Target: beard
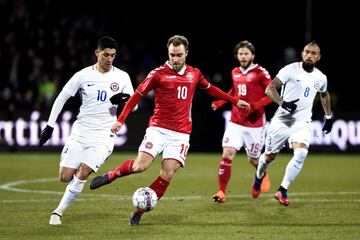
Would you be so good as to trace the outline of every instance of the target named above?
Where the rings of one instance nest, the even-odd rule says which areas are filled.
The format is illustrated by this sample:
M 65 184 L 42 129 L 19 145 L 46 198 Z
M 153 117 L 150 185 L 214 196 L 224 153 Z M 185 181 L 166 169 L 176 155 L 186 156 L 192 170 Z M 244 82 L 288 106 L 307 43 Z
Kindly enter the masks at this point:
M 182 68 L 184 65 L 185 64 L 178 64 L 180 63 L 177 64 L 171 63 L 172 68 L 175 72 L 179 72 Z
M 302 65 L 303 69 L 308 72 L 312 72 L 315 66 L 314 64 L 304 61 L 303 60 Z
M 252 63 L 252 61 L 242 61 L 241 63 L 240 61 L 240 66 L 245 69 L 249 68 L 249 67 Z

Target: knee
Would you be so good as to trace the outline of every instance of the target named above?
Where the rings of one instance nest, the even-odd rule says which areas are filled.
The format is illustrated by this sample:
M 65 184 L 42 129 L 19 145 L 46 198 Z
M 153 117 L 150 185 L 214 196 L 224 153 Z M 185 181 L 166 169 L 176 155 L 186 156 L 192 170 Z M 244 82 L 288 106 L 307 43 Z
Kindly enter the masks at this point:
M 60 173 L 59 176 L 59 178 L 60 182 L 67 183 L 68 183 L 72 180 L 73 176 L 74 175 L 68 175 L 64 173 Z
M 81 163 L 78 169 L 75 173 L 75 175 L 78 179 L 82 181 L 86 181 L 87 180 L 89 176 L 93 171 L 88 165 Z
M 270 163 L 271 161 L 272 163 L 273 159 L 274 161 L 277 155 L 276 153 L 271 153 L 269 154 L 265 154 L 264 158 L 266 162 Z
M 308 150 L 304 148 L 296 148 L 294 151 L 294 155 L 295 159 L 297 159 L 299 161 L 304 161 L 307 156 L 308 152 Z
M 175 170 L 162 170 L 161 173 L 161 177 L 165 180 L 170 181 L 173 177 L 175 174 Z
M 223 153 L 223 157 L 228 159 L 233 160 L 234 156 L 235 157 L 237 150 L 233 148 L 224 148 Z
M 293 160 L 294 164 L 297 168 L 301 169 L 304 163 L 304 161 L 308 153 L 308 150 L 303 148 L 298 148 L 294 150 L 294 156 Z
M 258 158 L 249 157 L 248 159 L 251 165 L 255 166 L 256 167 L 257 166 L 259 161 Z

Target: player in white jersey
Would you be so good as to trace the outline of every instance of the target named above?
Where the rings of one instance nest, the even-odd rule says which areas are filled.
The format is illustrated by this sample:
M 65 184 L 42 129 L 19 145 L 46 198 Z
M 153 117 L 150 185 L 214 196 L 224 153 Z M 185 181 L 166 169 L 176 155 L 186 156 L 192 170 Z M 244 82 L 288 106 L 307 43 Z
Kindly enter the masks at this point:
M 82 191 L 85 183 L 91 173 L 96 172 L 110 155 L 113 150 L 116 135 L 109 130 L 117 118 L 117 106 L 127 100 L 134 92 L 132 84 L 129 75 L 125 72 L 113 66 L 113 61 L 116 55 L 117 45 L 116 41 L 112 38 L 106 36 L 99 39 L 95 53 L 97 59 L 97 63 L 91 66 L 87 67 L 76 73 L 72 77 L 66 84 L 56 99 L 51 110 L 47 125 L 41 133 L 39 144 L 41 147 L 51 136 L 58 116 L 67 100 L 79 91 L 82 102 L 77 119 L 74 123 L 71 133 L 62 151 L 59 170 L 59 177 L 61 182 L 68 183 L 62 198 L 57 208 L 52 212 L 49 224 L 54 225 L 58 225 L 62 223 L 60 219 L 64 212 L 79 195 Z
M 278 190 L 274 196 L 282 205 L 286 206 L 290 205 L 287 196 L 287 191 L 290 185 L 300 172 L 302 168 L 307 155 L 310 142 L 311 132 L 310 133 L 313 102 L 316 95 L 319 91 L 322 105 L 325 114 L 323 130 L 326 134 L 330 132 L 332 128 L 333 119 L 332 118 L 330 93 L 327 90 L 327 77 L 318 69 L 314 66 L 321 59 L 320 48 L 315 42 L 307 43 L 302 52 L 302 62 L 296 62 L 288 65 L 281 69 L 275 78 L 266 89 L 265 92 L 272 100 L 280 106 L 275 113 L 268 128 L 266 140 L 265 151 L 260 157 L 254 181 L 251 188 L 252 197 L 257 198 L 261 191 L 260 187 L 265 171 L 276 157 L 278 153 L 283 147 L 287 140 L 289 145 L 293 150 L 293 156 L 286 168 L 284 177 Z M 277 90 L 281 87 L 281 97 Z

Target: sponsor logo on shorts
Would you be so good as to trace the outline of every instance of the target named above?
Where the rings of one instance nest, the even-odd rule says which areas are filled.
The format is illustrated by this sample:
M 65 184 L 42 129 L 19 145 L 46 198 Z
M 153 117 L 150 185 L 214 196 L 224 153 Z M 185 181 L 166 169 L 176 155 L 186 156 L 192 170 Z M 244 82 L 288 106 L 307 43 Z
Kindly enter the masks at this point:
M 68 147 L 64 149 L 63 153 L 66 154 L 68 152 L 69 148 Z
M 270 152 L 271 151 L 272 151 L 271 145 L 272 141 L 271 137 L 269 136 L 267 139 L 267 144 L 266 151 Z
M 151 142 L 146 142 L 145 144 L 145 148 L 148 149 L 152 149 L 153 147 L 153 143 Z
M 229 142 L 229 138 L 227 137 L 225 138 L 224 139 L 224 143 L 228 143 Z

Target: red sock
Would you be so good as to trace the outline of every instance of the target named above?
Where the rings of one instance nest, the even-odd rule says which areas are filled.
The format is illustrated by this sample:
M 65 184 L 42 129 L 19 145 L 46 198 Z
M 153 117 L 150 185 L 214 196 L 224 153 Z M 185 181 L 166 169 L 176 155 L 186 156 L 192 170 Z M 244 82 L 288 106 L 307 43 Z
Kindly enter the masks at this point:
M 227 185 L 230 179 L 231 175 L 231 166 L 232 160 L 231 160 L 227 158 L 223 157 L 221 162 L 220 162 L 218 174 L 218 180 L 219 190 L 223 191 L 225 193 Z
M 163 179 L 159 176 L 150 186 L 150 188 L 154 190 L 156 192 L 158 199 L 159 200 L 164 194 L 170 182 Z
M 112 181 L 117 178 L 129 175 L 133 173 L 133 168 L 132 168 L 134 161 L 134 159 L 129 159 L 125 161 L 120 165 L 113 170 L 107 173 L 110 181 Z

